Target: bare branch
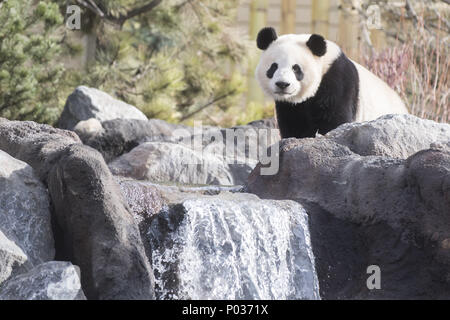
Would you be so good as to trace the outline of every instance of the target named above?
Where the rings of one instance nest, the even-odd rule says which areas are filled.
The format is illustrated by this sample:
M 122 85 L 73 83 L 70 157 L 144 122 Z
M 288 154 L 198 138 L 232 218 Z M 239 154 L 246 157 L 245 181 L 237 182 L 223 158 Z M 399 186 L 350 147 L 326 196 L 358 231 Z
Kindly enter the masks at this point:
M 141 14 L 148 12 L 152 10 L 162 2 L 162 0 L 154 0 L 140 7 L 131 10 L 125 14 L 118 17 L 115 17 L 109 14 L 105 13 L 96 5 L 94 1 L 90 0 L 76 0 L 77 3 L 87 9 L 88 9 L 101 18 L 105 19 L 109 21 L 117 24 L 121 26 L 123 25 L 125 21 Z
M 162 0 L 154 0 L 149 3 L 141 7 L 130 10 L 125 16 L 122 16 L 118 19 L 123 22 L 122 23 L 126 20 L 134 17 L 141 14 L 152 10 L 162 2 Z
M 96 4 L 89 0 L 76 0 L 77 3 L 82 6 L 90 10 L 97 15 L 102 18 L 106 16 L 105 15 Z
M 409 15 L 411 16 L 415 23 L 419 22 L 419 19 L 410 1 L 411 0 L 406 0 L 405 8 Z
M 187 119 L 201 111 L 215 103 L 225 98 L 234 93 L 232 90 L 231 92 L 229 92 L 217 97 L 200 107 L 196 110 L 184 116 L 180 119 L 180 123 L 181 122 Z

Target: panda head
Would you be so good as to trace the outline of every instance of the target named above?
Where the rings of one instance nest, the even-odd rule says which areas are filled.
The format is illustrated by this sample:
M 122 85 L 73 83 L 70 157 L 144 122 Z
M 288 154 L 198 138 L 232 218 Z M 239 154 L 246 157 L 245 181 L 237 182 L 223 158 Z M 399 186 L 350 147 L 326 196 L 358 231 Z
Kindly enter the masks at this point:
M 277 37 L 276 31 L 272 28 L 264 28 L 258 33 L 257 40 L 257 45 L 259 49 L 263 50 L 259 63 L 256 69 L 256 76 L 259 83 L 265 93 L 271 96 L 277 101 L 285 101 L 293 103 L 300 103 L 315 95 L 320 84 L 323 75 L 332 63 L 340 54 L 340 50 L 338 46 L 332 42 L 325 40 L 321 35 L 302 35 L 290 34 Z

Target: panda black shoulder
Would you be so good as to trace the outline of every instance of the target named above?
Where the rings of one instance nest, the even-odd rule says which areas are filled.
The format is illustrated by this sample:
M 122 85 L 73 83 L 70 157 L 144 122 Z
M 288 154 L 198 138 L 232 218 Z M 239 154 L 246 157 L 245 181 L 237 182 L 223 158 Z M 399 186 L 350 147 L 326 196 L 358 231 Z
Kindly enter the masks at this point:
M 324 134 L 332 130 L 341 124 L 354 121 L 358 107 L 359 93 L 359 75 L 354 63 L 341 52 L 331 64 L 326 72 L 322 77 L 320 84 L 315 95 L 300 103 L 292 103 L 284 101 L 276 101 L 276 113 L 281 135 L 283 137 L 295 137 L 299 138 L 310 137 L 315 137 L 317 133 Z

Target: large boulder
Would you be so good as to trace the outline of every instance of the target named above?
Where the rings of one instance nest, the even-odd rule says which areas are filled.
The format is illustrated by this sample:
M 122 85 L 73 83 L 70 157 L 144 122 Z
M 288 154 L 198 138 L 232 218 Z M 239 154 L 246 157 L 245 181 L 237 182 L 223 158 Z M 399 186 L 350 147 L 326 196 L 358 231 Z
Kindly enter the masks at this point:
M 148 180 L 156 182 L 175 182 L 187 184 L 208 184 L 233 185 L 233 178 L 228 169 L 227 164 L 213 154 L 204 152 L 198 153 L 191 149 L 180 144 L 164 142 L 147 142 L 138 146 L 128 153 L 123 155 L 109 164 L 112 174 L 143 180 Z
M 0 286 L 0 300 L 86 300 L 81 287 L 79 274 L 80 272 L 78 267 L 73 265 L 69 262 L 55 261 L 50 261 L 37 266 L 27 273 L 22 274 L 12 278 Z
M 445 143 L 449 141 L 450 137 L 450 124 L 439 123 L 429 120 L 422 119 L 408 114 L 396 115 L 392 114 L 383 116 L 373 121 L 361 123 L 347 123 L 328 133 L 326 136 L 334 141 L 346 146 L 355 153 L 363 156 L 374 155 L 384 156 L 404 159 L 421 150 L 429 148 L 430 144 L 435 143 Z
M 64 109 L 58 122 L 58 127 L 71 130 L 76 126 L 79 121 L 95 118 L 101 122 L 118 118 L 125 119 L 132 119 L 147 120 L 147 117 L 139 110 L 137 108 L 122 101 L 115 99 L 106 93 L 96 89 L 83 86 L 79 86 L 75 90 L 67 99 Z
M 306 207 L 310 217 L 312 239 L 322 296 L 326 298 L 450 298 L 450 279 L 449 275 L 450 259 L 450 214 L 450 147 L 441 141 L 450 139 L 448 125 L 438 124 L 408 116 L 389 116 L 367 123 L 346 125 L 331 132 L 325 137 L 310 139 L 283 139 L 280 148 L 280 169 L 276 175 L 260 175 L 261 164 L 257 166 L 248 181 L 247 190 L 263 198 L 296 200 Z M 369 290 L 365 283 L 369 276 L 366 269 L 371 265 L 380 266 L 382 281 L 380 290 Z M 408 145 L 403 146 L 393 140 L 392 134 L 396 134 L 395 139 Z M 416 132 L 420 128 L 427 128 L 432 131 Z M 436 140 L 441 142 L 430 146 Z
M 92 147 L 99 151 L 108 162 L 129 151 L 141 143 L 151 141 L 162 141 L 175 142 L 179 140 L 181 136 L 192 134 L 192 128 L 171 124 L 159 119 L 142 120 L 130 119 L 117 119 L 105 121 L 101 123 L 101 128 L 98 128 L 98 120 L 91 119 L 79 123 L 74 129 L 83 141 L 83 143 Z
M 68 146 L 72 144 L 81 143 L 81 141 L 75 133 L 71 131 L 56 129 L 48 125 L 40 124 L 30 121 L 10 121 L 0 117 L 0 149 L 6 152 L 15 158 L 23 161 L 29 164 L 35 171 L 38 176 L 42 181 L 46 180 L 50 168 L 59 160 L 60 152 Z
M 0 269 L 0 283 L 18 267 L 22 266 L 26 261 L 29 266 L 34 266 L 46 261 L 53 260 L 55 255 L 54 243 L 51 222 L 51 217 L 48 193 L 42 182 L 38 179 L 29 165 L 12 157 L 0 149 Z
M 71 261 L 80 267 L 82 272 L 81 280 L 86 296 L 90 299 L 153 299 L 153 275 L 147 259 L 138 228 L 121 195 L 120 191 L 100 153 L 87 146 L 81 145 L 71 145 L 63 153 L 60 160 L 51 170 L 48 180 L 48 185 L 55 211 L 55 216 L 57 224 L 60 229 L 61 259 Z

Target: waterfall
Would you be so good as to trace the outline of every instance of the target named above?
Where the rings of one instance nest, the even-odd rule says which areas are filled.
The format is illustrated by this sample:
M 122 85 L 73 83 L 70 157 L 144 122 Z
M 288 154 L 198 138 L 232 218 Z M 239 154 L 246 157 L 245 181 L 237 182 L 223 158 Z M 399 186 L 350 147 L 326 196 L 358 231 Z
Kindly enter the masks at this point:
M 237 194 L 224 196 L 220 194 L 215 196 L 203 196 L 187 199 L 159 213 L 150 224 L 147 234 L 152 253 L 151 259 L 155 277 L 156 295 L 158 299 L 320 299 L 318 285 L 318 281 L 314 266 L 314 258 L 312 253 L 306 212 L 301 205 L 292 201 L 261 200 L 255 196 L 247 194 Z

